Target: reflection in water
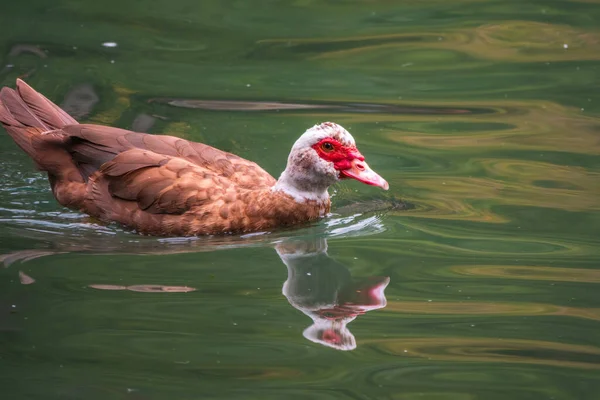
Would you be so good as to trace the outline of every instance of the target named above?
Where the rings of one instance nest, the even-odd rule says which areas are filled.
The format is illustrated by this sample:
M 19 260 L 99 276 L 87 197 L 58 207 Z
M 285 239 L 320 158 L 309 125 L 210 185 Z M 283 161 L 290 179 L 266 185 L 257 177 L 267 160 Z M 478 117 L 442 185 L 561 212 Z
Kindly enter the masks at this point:
M 292 306 L 301 311 L 313 320 L 313 324 L 304 330 L 303 336 L 313 342 L 339 350 L 352 350 L 357 347 L 355 337 L 346 326 L 358 316 L 372 310 L 384 308 L 387 303 L 384 292 L 390 281 L 389 277 L 375 276 L 355 280 L 345 266 L 329 257 L 327 253 L 327 238 L 313 237 L 309 239 L 292 238 L 275 241 L 275 249 L 288 271 L 288 277 L 283 286 L 282 292 Z M 149 284 L 123 285 L 102 283 L 87 284 L 89 288 L 107 291 L 124 291 L 154 293 L 186 293 L 198 290 L 196 287 L 171 285 Z M 5 269 L 15 262 L 21 263 L 45 256 L 63 253 L 55 252 L 27 250 L 0 257 L 0 262 L 4 262 Z M 214 250 L 216 248 L 186 247 L 181 248 L 173 245 L 169 248 L 159 249 L 147 247 L 140 253 L 160 255 L 193 251 Z M 351 223 L 345 226 L 350 234 L 356 234 L 356 230 L 364 226 L 361 221 Z M 19 277 L 22 284 L 27 285 L 32 284 L 37 281 L 19 270 Z M 238 246 L 221 243 L 220 247 L 229 248 Z M 102 252 L 114 252 L 118 249 L 107 248 Z M 252 241 L 246 241 L 245 246 L 252 246 Z
M 141 285 L 132 285 L 128 286 L 105 284 L 92 284 L 88 287 L 101 290 L 112 290 L 110 291 L 126 290 L 135 292 L 158 293 L 183 293 L 192 292 L 198 289 L 192 287 L 186 286 L 177 286 L 155 285 L 149 285 L 145 284 Z
M 39 47 L 34 45 L 28 44 L 16 44 L 11 47 L 11 49 L 8 54 L 8 57 L 16 57 L 22 54 L 27 53 L 33 54 L 43 59 L 47 58 L 47 54 Z
M 516 266 L 494 265 L 476 265 L 472 266 L 456 266 L 452 268 L 455 272 L 466 275 L 485 276 L 510 279 L 541 280 L 572 282 L 600 283 L 600 270 L 594 269 L 566 268 L 539 266 Z
M 540 364 L 565 367 L 578 368 L 600 369 L 600 350 L 594 346 L 572 344 L 539 340 L 532 340 L 508 338 L 479 338 L 445 337 L 442 342 L 439 338 L 409 338 L 373 341 L 373 345 L 377 346 L 382 351 L 390 354 L 399 355 L 457 361 L 483 361 L 501 363 L 515 363 Z
M 600 309 L 561 306 L 553 304 L 543 303 L 509 302 L 449 302 L 451 301 L 437 302 L 397 301 L 390 301 L 387 306 L 386 311 L 401 314 L 433 315 L 476 316 L 547 316 L 552 315 L 563 316 L 600 321 Z
M 35 283 L 35 279 L 33 278 L 21 271 L 19 271 L 19 277 L 21 284 L 28 285 L 34 283 Z
M 29 65 L 19 66 L 17 62 L 19 56 L 24 55 L 31 54 L 36 56 L 40 59 L 47 59 L 47 54 L 41 48 L 35 45 L 28 44 L 22 43 L 24 44 L 14 44 L 6 56 L 6 58 L 9 62 L 0 71 L 0 77 L 5 74 L 8 74 L 16 67 L 19 72 L 21 78 L 25 78 L 29 77 L 35 73 L 37 67 L 32 67 Z
M 327 241 L 323 238 L 316 238 L 309 241 L 287 241 L 276 244 L 276 251 L 288 269 L 288 278 L 283 285 L 282 291 L 292 306 L 301 311 L 313 320 L 313 324 L 304 330 L 303 335 L 309 340 L 339 350 L 352 350 L 356 348 L 356 340 L 346 325 L 367 311 L 386 307 L 384 291 L 391 280 L 387 277 L 371 277 L 353 282 L 350 272 L 345 266 L 330 258 L 327 253 Z
M 36 259 L 37 258 L 55 254 L 58 252 L 39 250 L 24 250 L 16 252 L 5 254 L 0 254 L 0 261 L 4 266 L 5 268 L 9 267 L 12 263 L 17 262 L 24 262 Z
M 164 103 L 175 107 L 210 110 L 231 111 L 298 110 L 334 110 L 340 113 L 368 113 L 407 114 L 446 115 L 455 114 L 480 114 L 493 113 L 492 109 L 479 108 L 459 109 L 448 107 L 433 107 L 421 106 L 417 107 L 405 106 L 399 106 L 391 104 L 363 103 L 346 103 L 342 102 L 334 103 L 311 104 L 256 101 L 218 100 L 205 100 L 183 99 L 168 98 L 162 99 L 148 99 L 149 102 Z
M 131 130 L 137 132 L 141 132 L 148 133 L 155 123 L 157 118 L 154 116 L 143 113 L 139 113 L 134 119 L 131 126 Z
M 89 115 L 100 99 L 92 85 L 88 83 L 84 83 L 74 87 L 67 93 L 63 102 L 60 106 L 66 112 L 74 118 L 79 120 Z
M 517 62 L 531 62 L 598 60 L 599 55 L 590 49 L 598 48 L 600 41 L 598 33 L 571 27 L 530 21 L 503 21 L 503 24 L 483 24 L 475 28 L 458 28 L 443 32 L 430 32 L 417 34 L 413 32 L 399 33 L 388 33 L 370 36 L 307 39 L 303 38 L 261 40 L 251 56 L 256 57 L 274 56 L 285 57 L 304 56 L 317 61 L 344 62 L 348 61 L 361 62 L 380 58 L 401 52 L 435 50 L 441 55 L 447 52 L 465 53 L 482 60 L 499 60 Z M 459 66 L 465 68 L 463 63 L 447 63 L 443 65 L 434 65 L 438 69 L 451 69 Z M 409 62 L 400 65 L 404 68 L 411 69 L 423 68 L 423 66 Z M 525 52 L 523 48 L 530 50 Z

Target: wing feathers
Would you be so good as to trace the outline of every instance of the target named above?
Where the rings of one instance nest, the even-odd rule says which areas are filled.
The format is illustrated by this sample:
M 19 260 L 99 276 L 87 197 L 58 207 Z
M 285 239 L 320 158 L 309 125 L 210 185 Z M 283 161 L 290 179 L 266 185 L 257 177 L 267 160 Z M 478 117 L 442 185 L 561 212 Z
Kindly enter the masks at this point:
M 181 214 L 208 199 L 206 189 L 215 185 L 215 179 L 219 179 L 202 168 L 182 159 L 169 157 L 161 154 L 157 154 L 147 150 L 133 149 L 122 153 L 101 167 L 100 172 L 109 181 L 108 190 L 111 195 L 123 200 L 136 201 L 140 209 L 153 214 Z M 220 181 L 221 186 L 226 182 Z
M 168 161 L 166 157 L 158 154 L 138 149 L 133 149 L 121 153 L 112 160 L 102 165 L 100 172 L 106 175 L 115 177 L 123 175 L 142 168 L 152 167 L 156 167 Z
M 172 136 L 154 135 L 134 132 L 117 128 L 96 125 L 80 124 L 63 127 L 63 131 L 70 137 L 78 140 L 72 140 L 72 151 L 75 158 L 89 164 L 94 165 L 91 158 L 98 153 L 98 167 L 116 155 L 135 149 L 145 150 L 169 157 L 181 159 L 209 170 L 218 175 L 228 178 L 235 184 L 245 188 L 256 188 L 272 186 L 275 182 L 274 178 L 256 164 L 229 153 L 224 152 L 207 145 L 192 142 Z M 91 146 L 93 150 L 85 149 L 84 146 Z M 78 153 L 82 153 L 78 159 Z

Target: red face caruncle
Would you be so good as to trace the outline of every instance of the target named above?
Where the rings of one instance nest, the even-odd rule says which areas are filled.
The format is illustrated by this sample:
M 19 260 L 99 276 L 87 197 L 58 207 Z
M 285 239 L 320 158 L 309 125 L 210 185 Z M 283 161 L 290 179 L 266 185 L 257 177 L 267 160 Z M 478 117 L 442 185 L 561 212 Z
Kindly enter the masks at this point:
M 333 163 L 334 168 L 339 172 L 339 179 L 349 178 L 354 179 L 366 184 L 380 187 L 387 191 L 390 185 L 380 176 L 372 170 L 364 160 L 365 159 L 355 146 L 345 146 L 335 139 L 330 137 L 321 140 L 311 147 L 316 151 L 320 158 Z
M 326 138 L 313 145 L 312 147 L 322 159 L 332 162 L 334 164 L 334 168 L 339 171 L 345 170 L 351 168 L 351 162 L 356 159 L 363 162 L 365 159 L 355 146 L 345 146 L 335 139 L 331 138 Z

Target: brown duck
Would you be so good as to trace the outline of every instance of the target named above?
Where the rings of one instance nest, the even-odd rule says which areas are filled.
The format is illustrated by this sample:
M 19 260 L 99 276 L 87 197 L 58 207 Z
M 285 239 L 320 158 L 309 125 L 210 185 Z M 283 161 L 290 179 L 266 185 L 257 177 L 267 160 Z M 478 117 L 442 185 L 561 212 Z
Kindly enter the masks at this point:
M 329 186 L 341 179 L 352 178 L 364 183 L 388 189 L 388 183 L 368 167 L 356 146 L 353 137 L 341 126 L 328 122 L 310 128 L 293 145 L 286 168 L 278 181 L 255 163 L 206 145 L 171 136 L 145 134 L 112 127 L 79 123 L 56 105 L 21 80 L 17 80 L 16 90 L 4 86 L 0 93 L 0 122 L 18 146 L 32 158 L 40 170 L 47 172 L 54 196 L 61 205 L 81 211 L 105 222 L 115 221 L 142 234 L 165 236 L 186 236 L 260 231 L 312 221 L 324 216 L 330 210 Z

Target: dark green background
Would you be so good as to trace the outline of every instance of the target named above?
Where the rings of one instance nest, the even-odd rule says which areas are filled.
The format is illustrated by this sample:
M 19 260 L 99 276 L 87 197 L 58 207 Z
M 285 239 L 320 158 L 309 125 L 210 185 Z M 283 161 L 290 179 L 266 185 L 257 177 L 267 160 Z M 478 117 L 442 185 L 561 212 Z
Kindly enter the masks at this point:
M 0 84 L 12 86 L 19 75 L 59 105 L 74 87 L 91 84 L 100 101 L 81 120 L 130 128 L 138 114 L 156 115 L 151 133 L 169 133 L 209 144 L 257 161 L 276 177 L 284 167 L 290 146 L 307 127 L 329 119 L 349 128 L 371 166 L 390 182 L 389 193 L 351 182 L 335 187 L 333 215 L 311 227 L 259 236 L 216 238 L 180 243 L 140 237 L 115 227 L 90 225 L 82 215 L 65 210 L 55 203 L 45 180 L 5 133 L 0 134 L 0 246 L 6 268 L 0 268 L 0 391 L 5 399 L 597 399 L 600 392 L 600 117 L 600 1 L 582 1 L 208 1 L 174 0 L 134 1 L 27 0 L 2 4 L 0 15 Z M 390 276 L 386 308 L 366 313 L 348 325 L 358 343 L 355 351 L 341 352 L 307 341 L 301 333 L 312 321 L 290 305 L 280 291 L 288 274 L 272 243 L 292 237 L 328 239 L 329 254 L 359 281 L 374 276 Z M 198 290 L 186 293 L 148 293 L 92 289 L 96 284 L 189 286 Z M 262 101 L 311 106 L 303 109 L 268 109 Z M 35 279 L 33 285 L 20 284 L 19 271 Z M 117 42 L 116 48 L 103 47 L 103 42 Z

